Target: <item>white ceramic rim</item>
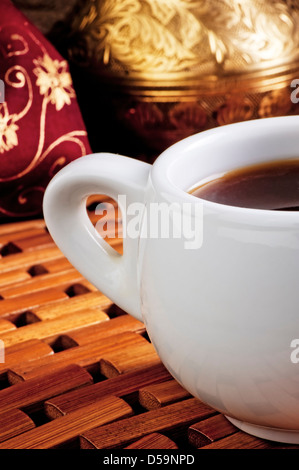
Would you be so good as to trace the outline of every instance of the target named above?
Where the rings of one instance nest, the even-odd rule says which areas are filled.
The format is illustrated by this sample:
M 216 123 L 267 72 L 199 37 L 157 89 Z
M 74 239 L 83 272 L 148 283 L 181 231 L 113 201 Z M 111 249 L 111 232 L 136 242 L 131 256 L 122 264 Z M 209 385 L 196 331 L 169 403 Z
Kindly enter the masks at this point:
M 206 207 L 212 210 L 213 212 L 224 213 L 233 217 L 247 216 L 248 220 L 252 217 L 260 219 L 269 218 L 270 214 L 272 222 L 283 223 L 299 223 L 299 212 L 293 211 L 279 211 L 245 208 L 217 203 L 198 198 L 190 194 L 184 189 L 174 182 L 171 173 L 175 167 L 173 165 L 184 163 L 184 167 L 188 167 L 188 160 L 189 156 L 194 149 L 199 148 L 206 143 L 217 141 L 225 136 L 231 136 L 233 140 L 237 134 L 238 138 L 243 134 L 249 136 L 253 139 L 257 139 L 260 136 L 268 136 L 274 133 L 276 137 L 280 135 L 281 139 L 286 138 L 288 134 L 297 135 L 298 143 L 298 151 L 293 153 L 299 158 L 299 116 L 281 116 L 254 120 L 231 124 L 204 131 L 186 138 L 174 144 L 162 153 L 153 164 L 151 175 L 151 179 L 154 186 L 160 193 L 176 200 L 179 198 L 182 202 L 197 203 L 199 201 Z M 278 159 L 285 158 L 282 154 Z M 259 160 L 262 164 L 263 159 Z

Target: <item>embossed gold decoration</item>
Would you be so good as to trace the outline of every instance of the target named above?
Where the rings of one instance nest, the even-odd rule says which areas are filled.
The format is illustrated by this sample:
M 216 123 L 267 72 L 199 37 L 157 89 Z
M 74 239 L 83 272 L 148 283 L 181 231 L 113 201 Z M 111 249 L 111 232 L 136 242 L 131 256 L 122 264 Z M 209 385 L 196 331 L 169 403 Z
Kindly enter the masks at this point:
M 70 161 L 86 154 L 89 148 L 86 131 L 80 118 L 75 118 L 72 124 L 60 127 L 66 107 L 70 106 L 70 113 L 77 109 L 75 92 L 72 86 L 72 80 L 66 60 L 58 60 L 55 49 L 52 58 L 45 45 L 34 32 L 19 20 L 18 33 L 15 32 L 15 23 L 0 26 L 0 56 L 2 65 L 1 74 L 5 88 L 5 101 L 0 104 L 0 217 L 31 217 L 41 212 L 43 194 L 47 183 L 61 167 Z M 57 119 L 58 124 L 56 128 L 52 125 L 54 115 Z M 28 140 L 32 140 L 27 149 Z
M 46 121 L 47 107 L 50 103 L 55 106 L 57 111 L 60 111 L 64 105 L 71 105 L 71 100 L 75 98 L 75 93 L 72 87 L 71 75 L 66 71 L 67 65 L 67 61 L 52 60 L 47 53 L 42 54 L 44 55 L 33 60 L 35 67 L 32 72 L 37 76 L 36 84 L 39 88 L 39 92 L 43 97 L 41 108 L 40 121 L 39 140 L 36 152 L 33 156 L 30 163 L 22 170 L 10 176 L 0 177 L 0 182 L 6 182 L 15 180 L 27 174 L 44 160 L 52 150 L 63 142 L 73 142 L 80 147 L 83 156 L 87 151 L 80 137 L 87 135 L 85 130 L 73 131 L 63 135 L 55 140 L 48 148 L 44 148 L 46 127 Z M 6 102 L 0 104 L 0 153 L 7 151 L 18 145 L 18 140 L 17 133 L 19 126 L 15 123 L 26 116 L 33 104 L 33 85 L 29 75 L 25 68 L 16 64 L 6 71 L 4 79 L 5 84 L 16 89 L 27 89 L 28 97 L 27 102 L 22 110 L 17 113 L 10 115 Z M 19 35 L 12 35 L 8 56 L 26 54 L 28 50 L 26 39 Z M 61 157 L 56 166 L 62 163 Z M 32 39 L 35 40 L 34 36 L 30 35 Z
M 115 93 L 115 107 L 118 117 L 151 143 L 155 141 L 160 148 L 192 133 L 215 126 L 243 120 L 287 114 L 297 114 L 299 110 L 291 101 L 290 84 L 293 78 L 299 78 L 299 1 L 290 0 L 93 0 L 83 4 L 80 14 L 75 17 L 72 27 L 72 40 L 69 49 L 70 58 L 78 64 L 88 66 Z
M 32 72 L 37 76 L 36 84 L 39 88 L 42 95 L 45 95 L 48 101 L 55 105 L 57 112 L 66 104 L 71 104 L 71 98 L 75 98 L 75 93 L 72 84 L 71 74 L 67 70 L 67 62 L 65 61 L 52 60 L 47 53 L 43 56 L 33 60 L 35 67 Z
M 58 112 L 66 104 L 71 104 L 71 98 L 75 98 L 75 93 L 72 87 L 72 82 L 70 74 L 66 70 L 67 64 L 65 61 L 61 62 L 52 59 L 47 54 L 33 61 L 36 67 L 33 71 L 37 77 L 36 83 L 40 90 L 40 93 L 45 96 L 45 106 L 47 101 L 52 103 Z M 27 72 L 23 67 L 15 66 L 8 70 L 5 77 L 6 83 L 16 88 L 21 88 L 27 83 L 29 90 L 29 97 L 26 107 L 18 114 L 9 114 L 8 106 L 6 102 L 0 104 L 0 153 L 7 151 L 18 145 L 18 140 L 17 133 L 19 126 L 15 123 L 26 115 L 32 104 L 32 85 Z M 21 53 L 27 53 L 29 49 L 25 48 L 22 50 L 11 50 L 8 55 L 18 55 Z M 18 35 L 14 35 L 13 39 L 22 40 L 22 44 L 26 44 L 25 39 Z M 17 74 L 16 77 L 19 80 L 14 82 L 11 78 L 13 72 Z M 44 122 L 44 115 L 42 119 Z
M 16 133 L 19 128 L 15 122 L 16 115 L 10 115 L 7 106 L 5 102 L 0 104 L 0 154 L 18 145 L 18 138 Z

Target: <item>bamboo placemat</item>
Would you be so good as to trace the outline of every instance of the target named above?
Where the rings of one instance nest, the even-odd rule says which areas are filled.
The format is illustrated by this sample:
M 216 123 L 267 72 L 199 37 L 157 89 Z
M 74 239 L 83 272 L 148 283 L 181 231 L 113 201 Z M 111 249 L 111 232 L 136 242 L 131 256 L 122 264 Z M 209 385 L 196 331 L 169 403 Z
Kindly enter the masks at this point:
M 193 451 L 197 449 L 249 449 L 294 448 L 295 446 L 280 445 L 259 439 L 239 431 L 220 414 L 187 393 L 169 374 L 162 364 L 147 335 L 144 325 L 118 308 L 83 277 L 68 261 L 54 243 L 42 219 L 0 225 L 0 338 L 4 343 L 5 361 L 0 363 L 0 449 L 51 449 L 55 448 L 78 449 L 181 449 Z M 87 205 L 91 220 L 95 222 L 95 198 Z M 109 241 L 114 248 L 122 252 L 121 236 Z

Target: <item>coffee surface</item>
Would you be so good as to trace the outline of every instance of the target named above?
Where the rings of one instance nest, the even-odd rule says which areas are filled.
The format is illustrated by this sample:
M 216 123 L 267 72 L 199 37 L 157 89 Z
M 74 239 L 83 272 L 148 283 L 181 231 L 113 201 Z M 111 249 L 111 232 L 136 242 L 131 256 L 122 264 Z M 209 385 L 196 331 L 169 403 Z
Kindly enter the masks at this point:
M 258 209 L 299 211 L 299 157 L 298 159 L 274 161 L 245 167 L 228 172 L 207 182 L 200 183 L 193 189 L 189 192 L 195 196 L 210 201 L 233 206 Z

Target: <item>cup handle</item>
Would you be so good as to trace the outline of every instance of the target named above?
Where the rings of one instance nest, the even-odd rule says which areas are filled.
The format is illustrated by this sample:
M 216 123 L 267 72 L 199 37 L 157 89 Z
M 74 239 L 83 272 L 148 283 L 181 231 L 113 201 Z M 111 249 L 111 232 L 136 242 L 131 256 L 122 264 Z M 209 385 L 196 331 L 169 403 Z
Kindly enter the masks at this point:
M 140 203 L 144 209 L 144 196 L 151 165 L 125 156 L 106 153 L 99 153 L 82 157 L 72 162 L 59 171 L 50 182 L 45 192 L 43 203 L 44 218 L 49 231 L 54 241 L 66 257 L 83 276 L 121 308 L 138 319 L 142 321 L 140 296 L 137 277 L 138 237 L 131 238 L 127 236 L 123 238 L 123 255 L 116 252 L 100 235 L 89 219 L 86 209 L 86 201 L 89 195 L 104 194 L 115 200 L 120 199 L 119 207 L 123 216 L 126 209 L 121 201 L 126 200 L 126 205 L 133 203 Z M 118 198 L 119 194 L 126 198 Z

